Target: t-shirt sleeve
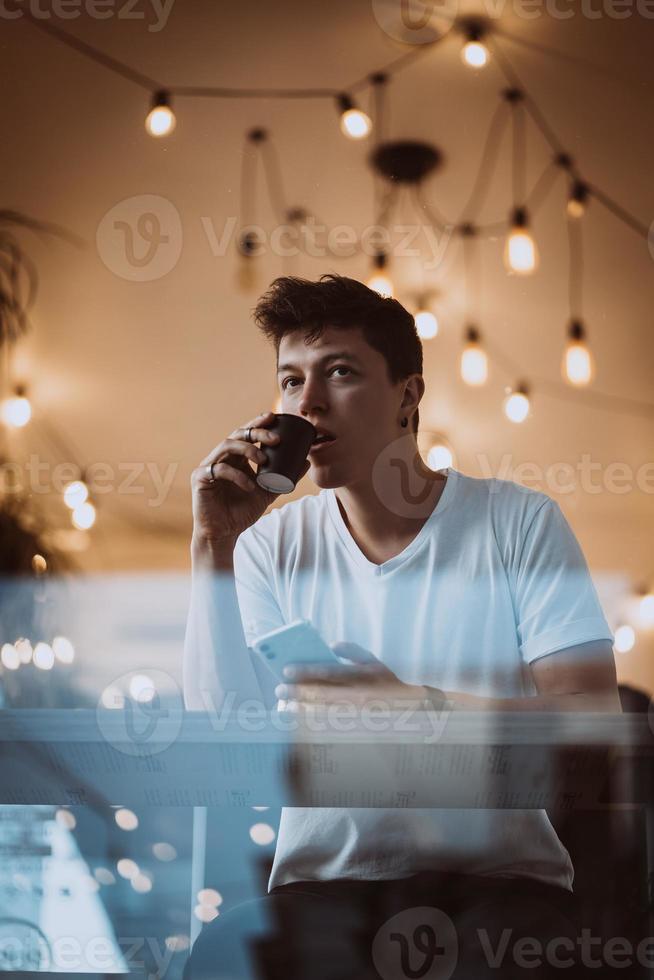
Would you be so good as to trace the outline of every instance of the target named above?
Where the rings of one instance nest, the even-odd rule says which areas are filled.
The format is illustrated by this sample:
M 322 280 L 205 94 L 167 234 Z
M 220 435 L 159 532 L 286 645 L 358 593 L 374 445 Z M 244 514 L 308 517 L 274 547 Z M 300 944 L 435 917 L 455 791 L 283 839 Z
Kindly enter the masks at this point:
M 613 637 L 604 615 L 583 554 L 575 536 L 556 502 L 548 498 L 535 513 L 516 552 L 514 567 L 515 612 L 519 645 L 524 660 L 529 663 L 544 655 L 579 644 L 604 639 L 612 641 Z
M 234 555 L 234 568 L 235 582 L 244 635 L 248 646 L 260 635 L 283 626 L 285 622 L 274 592 L 275 575 L 272 561 L 269 552 L 264 543 L 260 541 L 251 528 L 237 539 Z

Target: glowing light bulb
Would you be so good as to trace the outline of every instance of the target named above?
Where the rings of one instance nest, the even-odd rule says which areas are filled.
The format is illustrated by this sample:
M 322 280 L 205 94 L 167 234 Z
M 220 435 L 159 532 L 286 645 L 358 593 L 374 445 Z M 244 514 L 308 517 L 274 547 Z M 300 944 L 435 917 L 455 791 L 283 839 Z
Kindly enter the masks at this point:
M 371 289 L 378 293 L 383 297 L 388 298 L 392 296 L 394 288 L 392 280 L 386 275 L 381 273 L 377 273 L 370 277 L 366 284 Z
M 445 444 L 441 442 L 436 442 L 429 450 L 427 456 L 427 464 L 429 468 L 435 471 L 446 469 L 453 465 L 453 455 L 451 449 Z
M 576 386 L 583 386 L 589 384 L 594 376 L 594 362 L 590 351 L 585 342 L 586 335 L 582 324 L 578 321 L 573 321 L 569 329 L 569 339 L 563 354 L 562 371 L 563 379 Z
M 577 219 L 581 218 L 585 214 L 588 198 L 588 188 L 582 181 L 577 181 L 573 184 L 566 207 L 567 213 L 570 218 Z
M 538 262 L 538 254 L 535 242 L 529 230 L 527 214 L 524 208 L 516 208 L 513 214 L 510 231 L 507 237 L 504 254 L 504 260 L 507 271 L 523 275 L 530 274 L 536 269 Z
M 21 428 L 28 424 L 32 415 L 32 411 L 30 402 L 26 395 L 24 386 L 16 386 L 14 396 L 4 400 L 0 408 L 2 420 L 8 426 L 14 428 Z
M 55 819 L 58 825 L 67 830 L 71 831 L 75 829 L 77 821 L 73 813 L 66 809 L 58 809 L 55 814 Z
M 124 831 L 132 831 L 138 828 L 139 823 L 138 818 L 134 812 L 125 808 L 121 808 L 115 811 L 114 816 L 115 821 L 118 827 Z
M 614 639 L 614 644 L 615 650 L 619 653 L 626 653 L 633 649 L 635 644 L 636 636 L 635 632 L 632 626 L 625 624 L 616 628 Z
M 373 263 L 373 272 L 366 284 L 371 289 L 378 293 L 385 298 L 391 297 L 394 291 L 394 287 L 392 281 L 386 272 L 388 259 L 384 252 L 379 252 L 374 256 Z
M 38 642 L 34 648 L 32 659 L 36 667 L 45 671 L 51 670 L 55 662 L 55 656 L 51 646 L 43 642 Z
M 73 510 L 85 502 L 89 495 L 89 490 L 86 484 L 81 480 L 76 480 L 68 484 L 64 489 L 63 498 L 66 506 Z
M 150 892 L 153 886 L 152 879 L 146 874 L 141 871 L 130 879 L 131 886 L 136 892 L 144 894 Z
M 271 826 L 265 823 L 257 823 L 250 828 L 249 835 L 254 843 L 263 846 L 270 844 L 275 838 L 275 831 Z
M 176 119 L 171 107 L 169 94 L 162 89 L 154 94 L 150 111 L 147 116 L 145 122 L 145 126 L 148 133 L 152 136 L 157 138 L 167 136 L 174 130 L 176 123 Z
M 56 658 L 62 663 L 69 664 L 74 661 L 75 653 L 74 647 L 70 640 L 63 636 L 56 636 L 52 642 L 52 648 Z
M 473 386 L 480 386 L 486 383 L 488 376 L 488 361 L 487 356 L 480 344 L 480 336 L 475 327 L 469 327 L 466 333 L 466 345 L 461 355 L 460 364 L 460 372 L 462 380 L 467 384 Z
M 84 502 L 74 508 L 72 512 L 71 519 L 74 526 L 81 530 L 87 530 L 91 528 L 95 522 L 96 518 L 96 511 L 94 506 L 89 502 Z
M 489 52 L 485 45 L 479 40 L 470 39 L 464 45 L 461 52 L 461 56 L 464 64 L 476 70 L 483 68 L 487 65 L 490 57 Z
M 204 923 L 209 923 L 219 915 L 218 911 L 215 907 L 198 904 L 194 909 L 194 914 L 198 920 Z
M 437 336 L 439 327 L 436 315 L 429 310 L 421 309 L 415 314 L 415 320 L 417 332 L 420 338 L 425 339 L 430 339 Z
M 212 888 L 204 888 L 199 890 L 197 896 L 197 900 L 200 905 L 211 907 L 216 907 L 223 903 L 222 895 L 216 890 Z
M 26 664 L 32 660 L 33 651 L 31 642 L 25 638 L 20 638 L 15 641 L 14 646 L 19 655 L 21 663 Z
M 151 678 L 146 675 L 137 674 L 131 678 L 129 686 L 129 692 L 132 699 L 140 703 L 149 703 L 155 698 L 156 690 L 154 683 Z
M 9 670 L 16 670 L 20 667 L 21 659 L 19 653 L 16 649 L 15 646 L 9 643 L 4 643 L 0 651 L 0 661 L 5 668 Z
M 47 570 L 47 561 L 43 555 L 36 553 L 32 556 L 32 560 L 31 562 L 33 571 L 37 576 L 44 575 Z
M 341 114 L 340 119 L 340 127 L 344 135 L 351 139 L 358 140 L 366 138 L 370 134 L 372 127 L 372 122 L 369 116 L 361 110 L 357 108 L 351 97 L 346 94 L 341 94 L 337 100 L 339 110 Z
M 125 879 L 130 880 L 140 873 L 140 870 L 136 862 L 128 858 L 122 858 L 118 860 L 116 867 L 119 875 Z
M 640 598 L 638 606 L 638 617 L 640 625 L 645 629 L 650 629 L 654 628 L 654 595 L 650 592 Z
M 175 860 L 177 857 L 177 851 L 174 846 L 167 842 L 157 842 L 152 845 L 152 850 L 154 855 L 159 861 L 168 862 Z
M 510 392 L 504 402 L 503 406 L 506 417 L 513 423 L 520 424 L 526 420 L 530 411 L 530 402 L 527 387 L 523 384 L 519 384 L 514 390 Z

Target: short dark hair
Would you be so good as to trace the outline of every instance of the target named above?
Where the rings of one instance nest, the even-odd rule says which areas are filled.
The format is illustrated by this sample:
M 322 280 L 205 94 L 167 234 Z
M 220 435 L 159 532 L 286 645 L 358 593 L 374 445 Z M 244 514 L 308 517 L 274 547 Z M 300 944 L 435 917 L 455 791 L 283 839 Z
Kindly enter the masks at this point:
M 385 358 L 390 382 L 394 384 L 415 373 L 422 374 L 423 366 L 422 345 L 416 329 L 414 317 L 396 299 L 383 297 L 359 281 L 335 274 L 325 274 L 317 282 L 295 277 L 280 277 L 274 280 L 269 289 L 260 299 L 254 311 L 254 320 L 267 339 L 273 341 L 277 355 L 282 337 L 290 332 L 306 331 L 305 343 L 311 343 L 320 337 L 326 327 L 346 329 L 360 328 L 367 343 Z M 418 431 L 419 415 L 417 408 L 413 418 L 413 432 Z

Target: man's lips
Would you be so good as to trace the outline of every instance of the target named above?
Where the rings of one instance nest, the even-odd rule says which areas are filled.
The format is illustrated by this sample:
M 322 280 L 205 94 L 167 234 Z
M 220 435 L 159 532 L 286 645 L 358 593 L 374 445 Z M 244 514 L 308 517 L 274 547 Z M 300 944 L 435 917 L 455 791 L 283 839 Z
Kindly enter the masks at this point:
M 319 453 L 333 445 L 336 440 L 335 438 L 330 438 L 323 441 L 314 443 L 313 443 L 309 451 L 309 455 Z

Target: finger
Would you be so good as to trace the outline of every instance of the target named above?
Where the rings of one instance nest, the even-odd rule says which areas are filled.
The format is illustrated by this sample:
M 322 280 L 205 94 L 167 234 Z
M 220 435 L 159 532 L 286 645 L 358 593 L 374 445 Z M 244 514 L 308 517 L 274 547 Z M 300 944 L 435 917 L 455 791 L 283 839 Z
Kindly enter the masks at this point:
M 274 417 L 274 412 L 266 412 L 259 415 L 234 431 L 234 433 L 241 433 L 241 441 L 245 441 L 242 438 L 248 428 L 250 428 L 254 431 L 256 427 L 270 424 Z M 216 458 L 225 440 L 223 440 L 214 447 L 200 463 L 200 466 L 206 465 Z M 267 431 L 264 427 L 260 431 L 265 432 Z M 232 438 L 232 434 L 227 438 Z
M 213 480 L 209 471 L 209 466 L 204 467 L 204 472 L 199 474 L 199 482 L 201 487 L 213 487 L 216 482 L 223 480 L 233 483 L 249 493 L 258 487 L 253 476 L 249 476 L 242 470 L 232 466 L 225 462 L 218 462 L 213 465 L 212 469 L 213 475 Z
M 272 431 L 264 426 L 250 427 L 240 427 L 230 434 L 230 438 L 238 439 L 242 441 L 256 443 L 256 442 L 265 443 L 271 445 L 276 444 L 280 439 L 279 433 Z M 250 438 L 246 441 L 247 429 L 250 428 Z
M 284 678 L 301 683 L 308 682 L 343 683 L 350 682 L 362 675 L 357 667 L 349 665 L 336 663 L 332 665 L 288 665 L 283 668 Z
M 248 442 L 241 441 L 228 437 L 219 444 L 214 451 L 214 454 L 208 456 L 201 462 L 200 467 L 209 465 L 220 462 L 230 455 L 244 457 L 249 459 L 256 464 L 262 463 L 266 461 L 265 453 L 258 447 Z
M 371 652 L 355 643 L 347 642 L 340 642 L 331 645 L 331 648 L 336 655 L 359 664 L 375 664 L 379 665 L 380 661 Z

